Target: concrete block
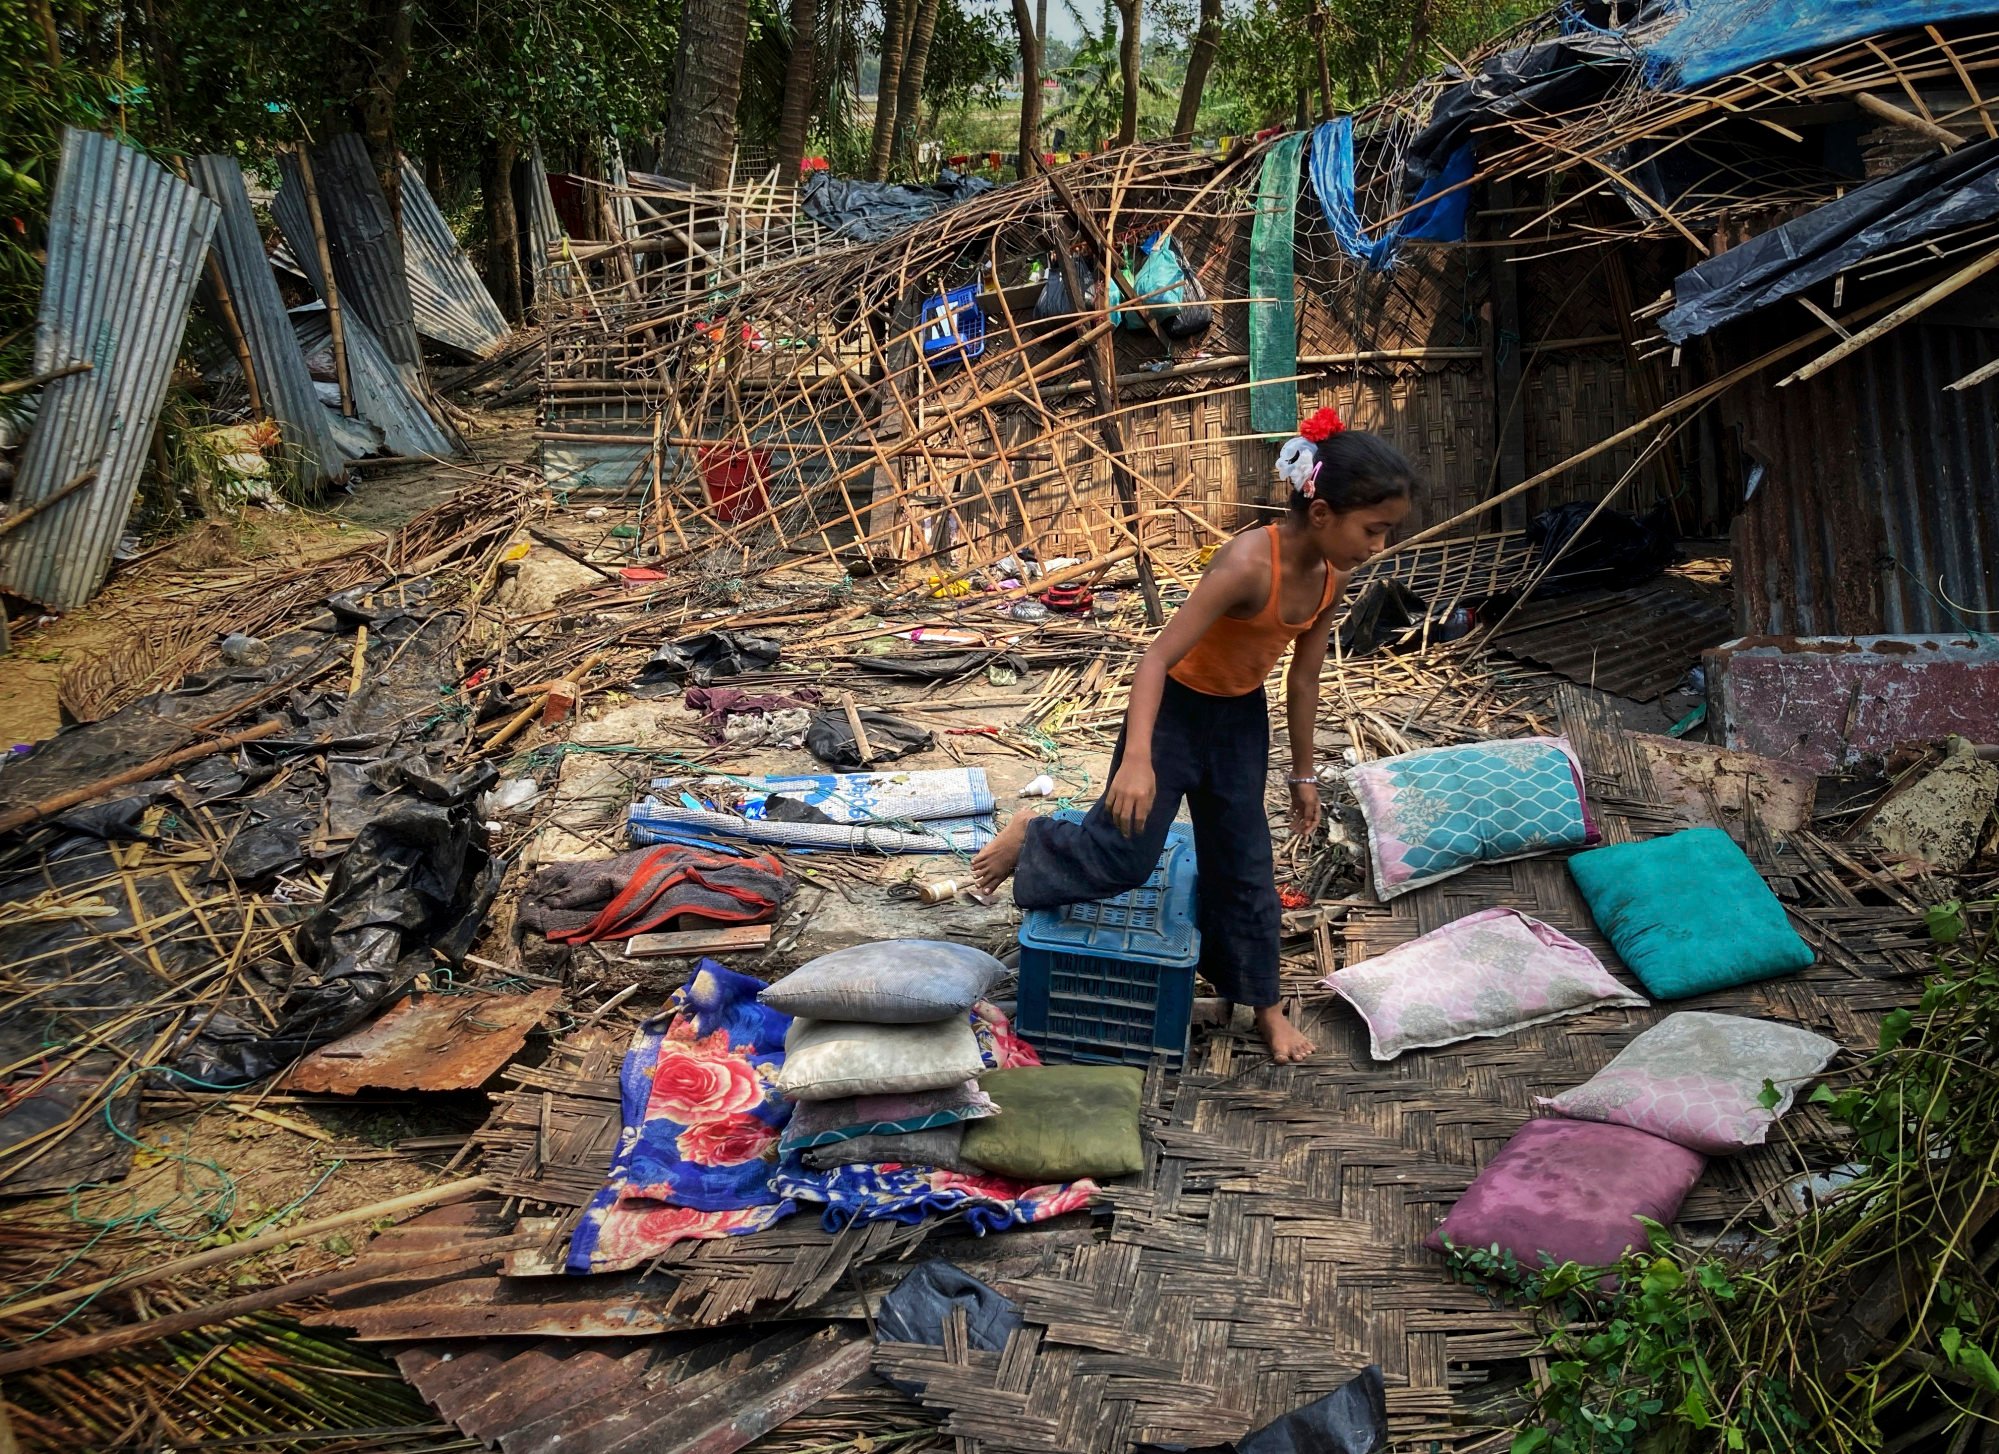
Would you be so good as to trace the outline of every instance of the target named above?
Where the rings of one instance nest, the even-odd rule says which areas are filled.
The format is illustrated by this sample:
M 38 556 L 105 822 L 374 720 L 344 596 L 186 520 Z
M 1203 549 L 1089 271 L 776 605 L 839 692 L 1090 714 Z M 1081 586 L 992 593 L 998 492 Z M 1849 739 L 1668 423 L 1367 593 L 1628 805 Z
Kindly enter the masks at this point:
M 1746 637 L 1706 654 L 1710 717 L 1722 726 L 1726 747 L 1753 752 L 1814 773 L 1827 773 L 1910 742 L 1933 742 L 1955 734 L 1980 744 L 1999 742 L 1999 644 L 1962 636 L 1863 636 L 1859 637 Z

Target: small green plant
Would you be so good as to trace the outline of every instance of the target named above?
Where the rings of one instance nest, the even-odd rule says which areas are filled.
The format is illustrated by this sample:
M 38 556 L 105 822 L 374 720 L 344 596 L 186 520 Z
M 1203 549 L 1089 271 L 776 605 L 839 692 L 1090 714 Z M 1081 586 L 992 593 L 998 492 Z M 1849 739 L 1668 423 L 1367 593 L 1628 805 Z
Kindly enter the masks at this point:
M 1777 1383 L 1763 1383 L 1746 1400 L 1723 1397 L 1703 1345 L 1732 1313 L 1741 1293 L 1741 1273 L 1721 1259 L 1676 1248 L 1666 1228 L 1646 1221 L 1647 1247 L 1633 1250 L 1613 1269 L 1547 1262 L 1539 1269 L 1522 1269 L 1513 1253 L 1497 1247 L 1449 1250 L 1451 1276 L 1492 1295 L 1509 1296 L 1529 1311 L 1542 1334 L 1547 1376 L 1535 1391 L 1535 1411 L 1512 1441 L 1512 1454 L 1633 1454 L 1661 1434 L 1699 1433 L 1702 1447 L 1781 1448 L 1805 1423 Z

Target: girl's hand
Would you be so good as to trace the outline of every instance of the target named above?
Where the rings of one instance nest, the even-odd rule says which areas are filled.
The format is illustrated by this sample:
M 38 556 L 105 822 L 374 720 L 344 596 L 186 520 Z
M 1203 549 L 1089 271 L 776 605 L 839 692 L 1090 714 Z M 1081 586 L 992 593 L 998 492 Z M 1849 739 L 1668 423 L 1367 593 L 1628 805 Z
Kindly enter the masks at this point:
M 1291 828 L 1293 835 L 1299 838 L 1309 838 L 1319 824 L 1321 814 L 1320 793 L 1317 783 L 1294 783 L 1289 784 Z
M 1103 800 L 1113 820 L 1126 839 L 1136 838 L 1149 818 L 1156 792 L 1156 778 L 1150 766 L 1127 759 L 1120 767 Z

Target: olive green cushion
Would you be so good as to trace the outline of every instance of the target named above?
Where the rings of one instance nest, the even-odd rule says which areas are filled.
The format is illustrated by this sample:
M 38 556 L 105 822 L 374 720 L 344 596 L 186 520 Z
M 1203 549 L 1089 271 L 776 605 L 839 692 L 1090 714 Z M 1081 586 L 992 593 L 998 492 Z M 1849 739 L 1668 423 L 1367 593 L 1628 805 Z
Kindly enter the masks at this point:
M 1083 1178 L 1101 1179 L 1134 1174 L 1144 1167 L 1139 1121 L 1144 1072 L 1127 1066 L 1055 1065 L 993 1071 L 980 1078 L 980 1087 L 1000 1108 L 998 1115 L 967 1124 L 961 1158 L 988 1171 L 1035 1184 L 1051 1184 Z

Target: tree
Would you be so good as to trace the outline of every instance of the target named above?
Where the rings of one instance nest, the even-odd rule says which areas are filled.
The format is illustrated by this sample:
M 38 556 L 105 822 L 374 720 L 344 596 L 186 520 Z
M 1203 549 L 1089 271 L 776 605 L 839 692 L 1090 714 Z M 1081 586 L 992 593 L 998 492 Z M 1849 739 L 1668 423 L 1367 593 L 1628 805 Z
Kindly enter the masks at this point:
M 785 76 L 776 148 L 780 180 L 789 183 L 798 182 L 817 86 L 817 46 L 819 10 L 818 0 L 791 0 L 789 12 L 791 45 Z
M 736 132 L 736 110 L 741 91 L 743 62 L 748 33 L 749 11 L 747 0 L 684 0 L 670 109 L 667 119 L 663 164 L 697 187 L 719 188 L 727 184 L 732 166 Z
M 1040 153 L 1042 33 L 1029 11 L 1028 0 L 1011 0 L 1019 49 L 1022 90 L 1017 163 L 1017 175 L 1024 180 L 1035 170 L 1031 159 Z M 1045 23 L 1045 0 L 1040 0 L 1041 16 Z
M 1190 47 L 1173 134 L 1174 140 L 1184 142 L 1191 139 L 1195 130 L 1206 84 L 1221 42 L 1223 10 L 1222 0 L 1200 0 L 1199 23 Z
M 1119 67 L 1121 86 L 1121 114 L 1116 143 L 1121 146 L 1129 146 L 1137 140 L 1141 73 L 1141 22 L 1142 0 L 1116 0 L 1120 34 Z
M 356 27 L 364 38 L 363 44 L 345 52 L 340 74 L 397 232 L 401 231 L 401 187 L 396 118 L 399 95 L 410 73 L 416 16 L 414 0 L 365 0 Z
M 883 26 L 878 75 L 875 118 L 867 175 L 869 179 L 878 181 L 886 179 L 891 156 L 896 110 L 900 93 L 900 77 L 918 0 L 883 0 Z
M 907 49 L 898 83 L 891 158 L 902 166 L 913 166 L 924 79 L 938 20 L 940 0 L 913 0 L 915 8 Z

